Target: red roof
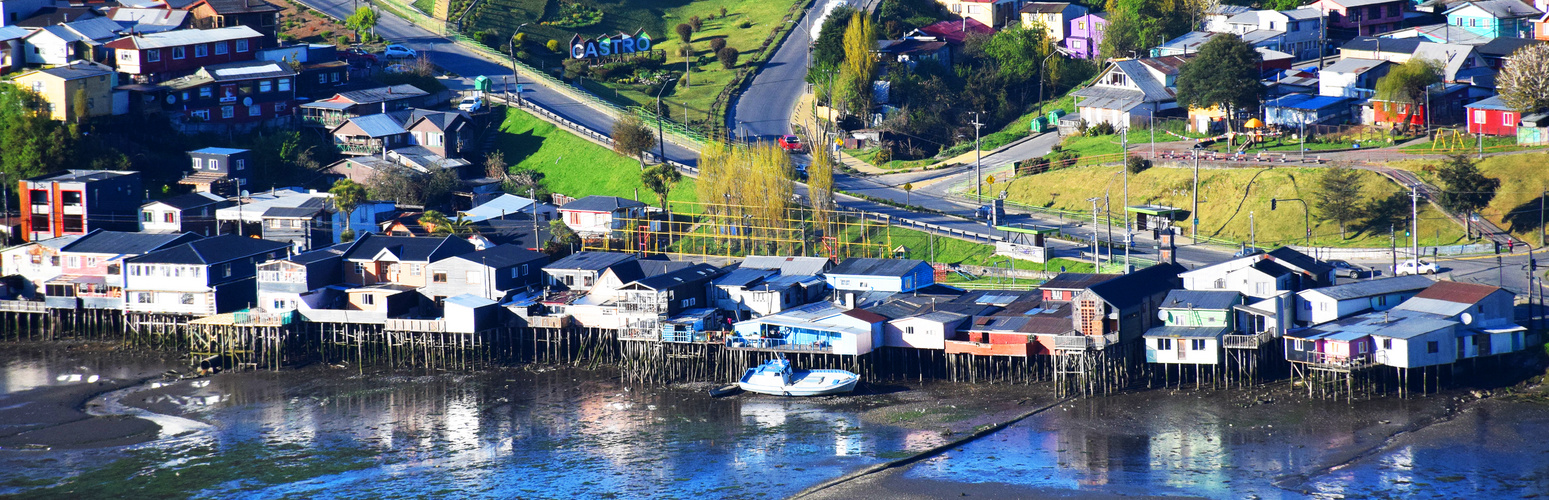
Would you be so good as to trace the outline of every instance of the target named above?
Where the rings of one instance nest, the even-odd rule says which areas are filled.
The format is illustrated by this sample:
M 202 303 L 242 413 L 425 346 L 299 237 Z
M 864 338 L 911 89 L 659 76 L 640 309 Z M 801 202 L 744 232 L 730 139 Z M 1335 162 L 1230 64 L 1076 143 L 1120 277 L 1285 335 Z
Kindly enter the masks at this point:
M 1459 303 L 1472 304 L 1477 303 L 1489 295 L 1502 289 L 1494 286 L 1450 281 L 1438 281 L 1419 293 L 1415 297 Z
M 986 34 L 994 34 L 994 29 L 972 18 L 964 20 L 953 20 L 941 21 L 921 28 L 918 30 L 954 45 L 962 44 L 968 35 L 973 33 Z
M 844 314 L 869 323 L 879 323 L 886 322 L 887 318 L 878 314 L 863 310 L 856 309 L 852 309 L 841 312 Z

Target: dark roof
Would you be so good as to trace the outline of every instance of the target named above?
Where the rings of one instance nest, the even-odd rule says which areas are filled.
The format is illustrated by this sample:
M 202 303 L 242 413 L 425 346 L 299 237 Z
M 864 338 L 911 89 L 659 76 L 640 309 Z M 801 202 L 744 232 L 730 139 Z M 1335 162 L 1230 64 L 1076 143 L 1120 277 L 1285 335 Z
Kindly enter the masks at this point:
M 416 108 L 411 111 L 405 121 L 405 128 L 409 128 L 417 124 L 419 120 L 423 119 L 430 122 L 439 129 L 444 130 L 448 129 L 457 119 L 470 120 L 472 117 L 465 112 L 459 110 L 447 111 L 441 111 L 420 109 Z
M 937 51 L 948 45 L 945 41 L 930 41 L 914 39 L 904 39 L 902 40 L 883 40 L 879 41 L 876 51 L 880 53 L 895 54 L 929 53 Z
M 164 199 L 151 201 L 146 204 L 157 203 L 161 203 L 182 210 L 190 208 L 194 208 L 219 203 L 226 200 L 217 197 L 213 199 L 206 193 L 195 192 Z
M 1421 38 L 1382 38 L 1379 43 L 1377 38 L 1367 36 L 1354 38 L 1339 48 L 1360 51 L 1377 51 L 1380 47 L 1382 52 L 1395 53 L 1413 53 L 1425 40 Z
M 1279 277 L 1295 273 L 1287 268 L 1273 261 L 1265 259 L 1254 263 L 1251 267 L 1267 274 L 1273 277 Z
M 1019 12 L 1022 13 L 1060 13 L 1070 6 L 1070 3 L 1058 2 L 1033 2 L 1025 5 Z
M 1073 273 L 1072 272 L 1061 273 L 1040 285 L 1040 288 L 1055 289 L 1068 289 L 1079 290 L 1088 288 L 1092 286 L 1121 276 L 1116 274 Z
M 455 257 L 465 260 L 478 263 L 495 268 L 501 268 L 547 259 L 547 255 L 543 253 L 529 250 L 518 245 L 508 244 L 502 244 L 483 250 L 465 254 Z
M 67 171 L 41 175 L 26 179 L 27 182 L 89 182 L 129 175 L 139 175 L 139 172 L 125 171 L 99 170 L 79 170 L 73 169 Z
M 353 243 L 341 243 L 335 245 L 294 255 L 284 260 L 299 264 L 308 264 L 330 258 L 341 257 Z
M 594 252 L 584 251 L 576 253 L 544 266 L 544 270 L 582 270 L 603 271 L 618 264 L 636 259 L 634 255 L 620 253 L 606 252 Z
M 842 314 L 871 323 L 888 322 L 888 318 L 882 316 L 874 313 L 859 309 L 850 309 L 842 312 Z
M 925 263 L 925 261 L 909 259 L 848 258 L 830 270 L 826 274 L 835 275 L 888 276 L 901 277 L 911 274 L 916 267 Z
M 311 207 L 300 206 L 296 207 L 269 207 L 262 215 L 262 217 L 269 218 L 286 218 L 290 219 L 301 218 L 311 218 L 316 216 L 320 212 L 324 210 L 320 207 Z
M 617 278 L 623 283 L 628 283 L 677 271 L 694 266 L 692 262 L 661 260 L 650 259 L 652 260 L 636 260 L 621 263 L 611 268 Z
M 1228 310 L 1241 303 L 1241 293 L 1234 291 L 1206 291 L 1172 290 L 1158 307 L 1163 308 L 1179 308 L 1217 310 Z
M 209 5 L 218 14 L 224 15 L 248 13 L 278 12 L 281 8 L 261 0 L 203 0 L 203 2 Z
M 1116 308 L 1123 309 L 1137 304 L 1146 297 L 1176 287 L 1178 281 L 1177 274 L 1187 271 L 1184 267 L 1172 263 L 1155 265 L 1090 287 L 1092 291 Z
M 1288 265 L 1319 277 L 1326 277 L 1334 268 L 1330 265 L 1289 247 L 1283 246 L 1268 252 L 1268 255 L 1280 263 Z
M 1468 304 L 1473 304 L 1482 300 L 1491 294 L 1502 289 L 1494 286 L 1479 284 L 1450 281 L 1437 281 L 1414 296 L 1420 298 Z
M 339 93 L 335 97 L 350 101 L 357 104 L 373 104 L 392 100 L 426 96 L 427 92 L 408 84 L 390 86 L 343 92 Z
M 286 243 L 228 234 L 193 241 L 148 253 L 128 260 L 137 263 L 183 264 L 199 264 L 206 265 L 230 261 L 268 252 L 288 249 L 290 245 Z
M 15 22 L 16 26 L 31 28 L 41 28 L 100 16 L 93 9 L 85 7 L 42 7 L 32 16 Z
M 95 253 L 100 254 L 130 254 L 137 255 L 200 239 L 199 235 L 193 233 L 173 234 L 164 234 L 94 230 L 61 248 L 61 252 Z
M 720 269 L 710 264 L 696 264 L 669 272 L 633 281 L 633 284 L 656 290 L 662 290 L 670 288 L 686 283 L 701 283 L 705 280 L 713 277 L 719 273 Z
M 429 259 L 431 254 L 443 245 L 453 241 L 460 242 L 471 251 L 473 246 L 457 236 L 433 237 L 425 237 L 383 236 L 368 233 L 360 238 L 351 250 L 344 255 L 345 260 L 372 260 L 382 249 L 387 249 L 402 261 L 425 261 Z
M 1145 332 L 1143 336 L 1147 338 L 1172 337 L 1203 338 L 1219 338 L 1228 332 L 1230 328 L 1224 327 L 1200 327 L 1178 326 L 1163 326 L 1153 328 Z
M 621 209 L 647 206 L 643 202 L 612 196 L 599 196 L 593 195 L 567 203 L 560 208 L 564 210 L 598 212 L 613 212 Z
M 1417 275 L 1411 275 L 1345 283 L 1333 286 L 1313 289 L 1306 292 L 1315 292 L 1337 300 L 1345 300 L 1408 291 L 1421 290 L 1431 286 L 1434 282 L 1429 278 Z
M 776 270 L 743 268 L 737 268 L 716 279 L 715 286 L 747 287 L 763 280 L 764 278 L 778 274 Z
M 1482 45 L 1476 46 L 1476 50 L 1483 55 L 1490 56 L 1507 56 L 1522 48 L 1533 45 L 1544 43 L 1543 41 L 1526 38 L 1520 38 L 1508 36 L 1494 38 L 1489 42 Z

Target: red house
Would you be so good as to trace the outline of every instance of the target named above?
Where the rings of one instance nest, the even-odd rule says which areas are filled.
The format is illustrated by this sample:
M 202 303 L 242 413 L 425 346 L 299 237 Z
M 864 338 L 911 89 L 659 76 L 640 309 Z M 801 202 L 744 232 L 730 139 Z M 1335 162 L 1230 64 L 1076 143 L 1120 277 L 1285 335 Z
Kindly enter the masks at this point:
M 1401 0 L 1320 0 L 1305 7 L 1317 9 L 1327 13 L 1327 25 L 1332 30 L 1344 30 L 1360 36 L 1365 36 L 1392 31 L 1400 27 L 1404 19 L 1405 6 L 1408 2 Z
M 1521 119 L 1521 115 L 1518 111 L 1506 106 L 1498 95 L 1484 100 L 1467 105 L 1468 113 L 1467 129 L 1469 133 L 1474 134 L 1480 133 L 1488 135 L 1501 136 L 1516 136 L 1518 125 Z
M 212 29 L 187 29 L 129 36 L 105 44 L 114 51 L 117 71 L 128 75 L 137 83 L 157 83 L 194 73 L 201 67 L 212 65 L 253 60 L 265 36 L 247 25 Z

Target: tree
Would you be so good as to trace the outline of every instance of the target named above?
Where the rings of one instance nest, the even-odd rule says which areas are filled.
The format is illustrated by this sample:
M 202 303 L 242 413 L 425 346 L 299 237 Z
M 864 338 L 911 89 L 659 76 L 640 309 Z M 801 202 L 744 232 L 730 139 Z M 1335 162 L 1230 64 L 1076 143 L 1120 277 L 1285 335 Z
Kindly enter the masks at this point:
M 691 42 L 694 31 L 692 26 L 686 23 L 681 23 L 675 26 L 675 31 L 681 42 L 686 43 Z
M 579 236 L 567 225 L 560 219 L 555 219 L 550 221 L 549 225 L 550 233 L 552 240 L 544 248 L 544 252 L 548 254 L 551 259 L 562 257 L 569 254 L 574 245 L 580 241 Z
M 509 167 L 504 158 L 503 151 L 496 150 L 486 154 L 484 165 L 486 170 L 486 177 L 500 179 L 508 179 L 509 175 Z
M 561 46 L 560 41 L 553 39 L 549 39 L 546 43 L 545 47 L 552 52 L 560 52 Z
M 1446 209 L 1467 216 L 1487 206 L 1494 197 L 1501 181 L 1497 179 L 1484 176 L 1478 169 L 1473 159 L 1468 154 L 1456 154 L 1448 157 L 1437 170 L 1437 177 L 1443 188 L 1437 201 Z
M 875 72 L 875 60 L 872 55 L 876 44 L 875 32 L 867 15 L 861 12 L 855 12 L 851 17 L 843 38 L 844 61 L 841 70 L 841 101 L 849 114 L 864 116 L 870 111 L 872 97 L 872 83 Z
M 726 41 L 725 37 L 714 37 L 709 40 L 709 45 L 711 53 L 718 53 L 726 47 Z
M 1392 69 L 1375 83 L 1376 100 L 1411 105 L 1406 108 L 1411 111 L 1403 114 L 1402 123 L 1408 123 L 1408 118 L 1418 107 L 1426 103 L 1426 88 L 1441 81 L 1442 66 L 1432 59 L 1414 58 Z
M 655 132 L 645 125 L 638 116 L 631 114 L 623 114 L 614 124 L 612 136 L 613 142 L 613 149 L 616 153 L 626 156 L 633 156 L 639 159 L 641 171 L 645 170 L 644 153 L 656 145 Z
M 90 106 L 84 87 L 76 90 L 72 96 L 72 110 L 76 124 L 80 124 L 84 119 L 88 117 Z
M 1535 43 L 1514 51 L 1505 66 L 1495 79 L 1500 96 L 1506 105 L 1522 113 L 1530 113 L 1549 108 L 1549 73 L 1543 69 L 1549 67 L 1549 44 Z
M 716 53 L 717 57 L 724 69 L 732 69 L 737 65 L 740 53 L 736 48 L 730 47 L 725 47 Z
M 641 171 L 641 183 L 649 190 L 656 194 L 659 202 L 663 209 L 667 208 L 668 195 L 676 183 L 680 181 L 682 177 L 676 168 L 668 164 L 662 163 Z
M 1238 109 L 1256 106 L 1264 93 L 1264 88 L 1259 79 L 1259 65 L 1262 58 L 1252 45 L 1233 34 L 1221 34 L 1211 38 L 1201 47 L 1198 55 L 1183 65 L 1177 78 L 1177 103 L 1182 108 L 1203 108 L 1220 107 L 1230 118 Z M 1227 128 L 1230 132 L 1230 119 Z
M 843 39 L 851 18 L 857 10 L 847 5 L 842 5 L 833 9 L 825 18 L 818 32 L 812 48 L 812 66 L 814 70 L 820 66 L 838 67 L 845 58 Z M 809 72 L 808 83 L 820 83 L 812 79 L 813 72 Z M 826 82 L 827 75 L 822 75 Z
M 1411 215 L 1411 197 L 1408 191 L 1393 193 L 1388 196 L 1369 200 L 1364 208 L 1367 219 L 1362 225 L 1363 230 L 1369 232 L 1391 231 L 1408 227 L 1407 222 Z
M 451 222 L 444 214 L 436 210 L 427 210 L 422 213 L 418 219 L 419 225 L 425 230 L 433 234 L 446 231 Z
M 374 29 L 378 22 L 378 14 L 368 6 L 361 6 L 346 19 L 345 23 L 347 28 L 351 29 L 356 35 L 357 42 L 359 41 L 361 32 Z
M 703 25 L 703 21 L 698 15 L 692 16 L 689 22 L 694 32 L 698 32 L 702 31 Z
M 1364 212 L 1360 194 L 1362 179 L 1358 171 L 1347 167 L 1340 166 L 1326 170 L 1320 178 L 1320 188 L 1315 197 L 1315 205 L 1322 219 L 1336 222 L 1340 228 L 1342 239 L 1346 238 L 1346 225 L 1360 219 Z
M 995 33 L 984 47 L 984 52 L 995 60 L 1002 77 L 1024 79 L 1037 73 L 1042 57 L 1038 53 L 1046 34 L 1046 29 L 1041 22 L 1030 28 L 1026 28 L 1020 23 L 1015 23 Z
M 361 203 L 365 201 L 368 195 L 365 187 L 349 179 L 340 179 L 328 190 L 333 197 L 334 204 L 347 219 Z

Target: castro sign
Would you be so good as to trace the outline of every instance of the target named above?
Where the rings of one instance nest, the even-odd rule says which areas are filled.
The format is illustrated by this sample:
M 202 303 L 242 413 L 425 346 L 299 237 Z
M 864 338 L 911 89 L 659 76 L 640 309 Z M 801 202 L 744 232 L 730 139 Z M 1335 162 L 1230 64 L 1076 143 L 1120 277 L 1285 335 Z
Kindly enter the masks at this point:
M 595 39 L 584 39 L 577 35 L 573 36 L 570 44 L 570 56 L 575 59 L 582 59 L 651 51 L 652 41 L 642 28 L 633 35 L 622 33 L 610 36 L 600 36 Z

